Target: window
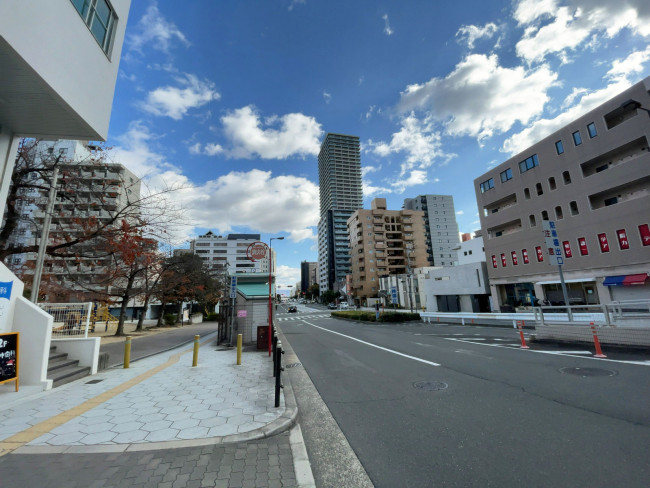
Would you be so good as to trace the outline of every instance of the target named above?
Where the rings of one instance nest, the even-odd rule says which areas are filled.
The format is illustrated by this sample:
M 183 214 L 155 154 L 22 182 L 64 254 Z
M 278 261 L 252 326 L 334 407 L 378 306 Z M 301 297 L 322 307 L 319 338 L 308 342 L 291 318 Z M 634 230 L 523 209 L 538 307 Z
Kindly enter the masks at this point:
M 530 190 L 528 188 L 524 188 L 524 195 L 525 199 L 530 199 Z
M 531 214 L 530 216 L 529 214 L 529 219 L 530 227 L 534 227 L 536 226 L 536 222 L 535 215 Z
M 551 191 L 556 190 L 557 186 L 556 185 L 555 179 L 554 177 L 550 177 L 548 180 L 549 184 L 549 187 Z
M 587 125 L 587 127 L 588 133 L 591 139 L 597 136 L 597 132 L 595 124 L 593 122 Z
M 90 30 L 104 52 L 108 54 L 112 46 L 113 35 L 117 18 L 111 4 L 106 0 L 70 0 Z
M 572 134 L 575 146 L 578 146 L 582 144 L 582 141 L 581 136 L 579 131 L 577 131 Z
M 519 163 L 519 165 L 520 173 L 524 173 L 529 170 L 539 165 L 539 163 L 538 158 L 536 154 L 533 154 L 532 156 Z
M 576 201 L 571 201 L 569 204 L 571 215 L 573 215 L 574 216 L 579 214 L 578 206 Z
M 556 219 L 559 220 L 563 219 L 563 213 L 562 208 L 561 206 L 557 206 L 556 205 L 555 210 Z
M 609 206 L 614 205 L 618 203 L 618 198 L 616 197 L 612 197 L 604 200 L 604 204 L 605 206 Z
M 543 195 L 543 189 L 541 183 L 537 183 L 536 186 L 536 191 L 538 196 L 541 195 Z
M 542 218 L 543 221 L 547 221 L 549 220 L 548 216 L 548 212 L 545 210 L 541 212 Z
M 489 190 L 494 188 L 494 182 L 493 178 L 491 178 L 481 183 L 480 186 L 481 193 L 483 193 Z
M 565 185 L 571 184 L 571 177 L 569 171 L 564 171 L 562 174 L 563 177 L 563 181 Z
M 556 151 L 558 155 L 563 154 L 564 152 L 563 144 L 561 140 L 560 140 L 555 143 Z
M 505 182 L 511 179 L 512 179 L 512 172 L 511 168 L 508 168 L 508 169 L 500 173 L 501 183 Z

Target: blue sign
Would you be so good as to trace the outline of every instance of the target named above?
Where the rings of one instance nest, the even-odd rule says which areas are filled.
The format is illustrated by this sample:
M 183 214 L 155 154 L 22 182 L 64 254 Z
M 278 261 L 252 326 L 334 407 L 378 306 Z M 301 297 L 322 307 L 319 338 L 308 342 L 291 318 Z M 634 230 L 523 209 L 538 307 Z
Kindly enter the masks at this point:
M 392 287 L 391 292 L 391 298 L 392 302 L 396 302 L 398 301 L 397 294 L 397 289 L 394 287 Z
M 236 298 L 237 278 L 236 276 L 232 276 L 231 278 L 230 291 L 230 298 Z
M 0 298 L 5 298 L 8 300 L 10 300 L 13 282 L 11 281 L 9 282 L 0 282 Z

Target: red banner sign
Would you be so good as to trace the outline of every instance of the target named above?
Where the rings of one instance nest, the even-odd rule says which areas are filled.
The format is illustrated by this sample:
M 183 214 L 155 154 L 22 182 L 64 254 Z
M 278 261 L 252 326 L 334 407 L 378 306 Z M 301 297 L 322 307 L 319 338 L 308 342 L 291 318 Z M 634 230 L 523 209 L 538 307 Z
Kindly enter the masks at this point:
M 501 253 L 501 258 L 502 266 L 505 267 L 507 266 L 506 257 L 505 253 Z
M 542 246 L 538 246 L 534 249 L 536 250 L 537 260 L 539 262 L 543 262 L 543 251 L 541 247 Z
M 572 257 L 572 253 L 570 243 L 569 241 L 563 241 L 563 243 L 564 253 L 566 258 L 570 258 Z
M 616 231 L 620 249 L 623 250 L 629 249 L 629 241 L 625 229 L 620 229 Z
M 580 251 L 580 254 L 584 256 L 589 254 L 586 239 L 587 238 L 581 237 L 578 238 L 578 243 Z
M 518 258 L 516 252 L 517 251 L 511 251 L 511 257 L 513 265 L 518 265 Z
M 649 246 L 650 244 L 650 228 L 648 224 L 643 224 L 638 226 L 640 235 L 641 237 L 642 245 L 645 246 Z
M 497 259 L 496 255 L 492 255 L 492 260 L 493 268 L 497 268 L 498 267 L 497 263 Z
M 264 243 L 260 241 L 257 241 L 250 244 L 247 249 L 247 257 L 252 261 L 256 261 L 267 258 L 268 246 Z
M 523 263 L 525 264 L 529 264 L 529 258 L 528 253 L 526 249 L 522 249 L 522 253 Z
M 602 234 L 598 234 L 598 239 L 600 247 L 601 252 L 603 253 L 608 252 L 610 251 L 606 233 L 600 233 Z

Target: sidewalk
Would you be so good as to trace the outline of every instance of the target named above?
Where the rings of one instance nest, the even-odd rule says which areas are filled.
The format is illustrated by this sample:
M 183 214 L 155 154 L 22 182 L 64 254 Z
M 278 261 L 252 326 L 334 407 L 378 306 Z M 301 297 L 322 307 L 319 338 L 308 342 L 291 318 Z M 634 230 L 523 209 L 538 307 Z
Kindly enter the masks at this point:
M 280 407 L 274 408 L 274 385 L 271 360 L 265 351 L 246 350 L 242 356 L 242 365 L 236 366 L 236 350 L 215 345 L 214 334 L 202 339 L 197 368 L 191 368 L 192 348 L 185 346 L 134 362 L 129 369 L 114 368 L 54 389 L 11 402 L 6 394 L 0 418 L 0 479 L 15 481 L 14 486 L 33 486 L 34 473 L 42 473 L 50 486 L 141 486 L 174 486 L 183 478 L 183 486 L 308 486 L 312 472 L 304 473 L 305 462 L 295 462 L 306 457 L 298 427 L 290 435 L 286 432 L 295 422 L 297 411 L 293 393 L 286 380 Z M 83 466 L 89 456 L 93 459 L 87 469 L 65 468 L 71 461 Z M 131 465 L 135 458 L 147 466 Z M 175 459 L 184 459 L 182 466 L 177 466 Z M 140 474 L 150 470 L 148 480 Z M 24 470 L 15 468 L 25 461 Z M 199 472 L 215 474 L 199 477 Z M 59 485 L 52 481 L 61 476 Z M 103 484 L 91 483 L 103 479 Z

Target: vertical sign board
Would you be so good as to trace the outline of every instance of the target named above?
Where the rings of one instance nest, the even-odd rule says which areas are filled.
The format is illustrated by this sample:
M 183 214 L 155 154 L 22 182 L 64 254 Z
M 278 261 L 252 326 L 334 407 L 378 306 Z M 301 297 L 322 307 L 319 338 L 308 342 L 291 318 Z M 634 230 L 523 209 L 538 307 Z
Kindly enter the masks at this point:
M 236 298 L 237 281 L 237 277 L 235 276 L 231 276 L 230 291 L 230 298 Z
M 18 391 L 19 346 L 19 333 L 17 332 L 12 333 L 0 334 L 0 384 L 7 382 L 14 381 L 15 383 L 15 390 Z
M 398 299 L 397 295 L 397 291 L 396 287 L 392 287 L 391 290 L 391 302 L 393 303 L 397 303 Z
M 557 233 L 555 221 L 542 221 L 542 227 L 546 246 L 548 250 L 549 258 L 549 264 L 554 265 L 562 265 L 564 260 L 562 250 L 562 246 L 560 242 L 560 239 Z
M 8 318 L 9 310 L 13 281 L 7 282 L 0 282 L 0 331 L 7 329 L 6 324 Z

